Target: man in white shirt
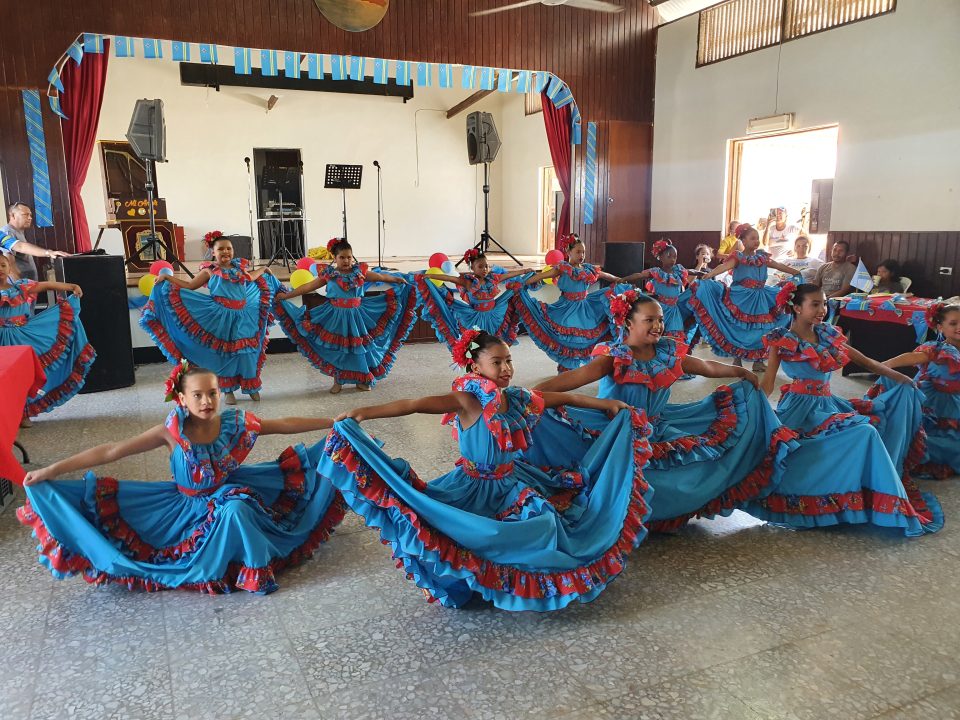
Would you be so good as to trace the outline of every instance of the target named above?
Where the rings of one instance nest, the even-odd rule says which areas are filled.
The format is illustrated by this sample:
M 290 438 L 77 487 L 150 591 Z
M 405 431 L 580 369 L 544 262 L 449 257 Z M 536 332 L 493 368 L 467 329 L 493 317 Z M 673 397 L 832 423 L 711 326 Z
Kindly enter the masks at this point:
M 19 276 L 24 279 L 38 280 L 37 270 L 33 257 L 44 257 L 51 258 L 59 256 L 66 256 L 70 254 L 60 251 L 51 251 L 27 241 L 24 232 L 33 225 L 33 216 L 31 208 L 22 202 L 15 202 L 7 208 L 8 223 L 0 228 L 0 252 L 14 258 Z
M 779 259 L 788 253 L 800 232 L 800 228 L 794 225 L 787 225 L 787 210 L 783 207 L 779 207 L 773 212 L 768 220 L 766 232 L 766 247 L 772 259 Z

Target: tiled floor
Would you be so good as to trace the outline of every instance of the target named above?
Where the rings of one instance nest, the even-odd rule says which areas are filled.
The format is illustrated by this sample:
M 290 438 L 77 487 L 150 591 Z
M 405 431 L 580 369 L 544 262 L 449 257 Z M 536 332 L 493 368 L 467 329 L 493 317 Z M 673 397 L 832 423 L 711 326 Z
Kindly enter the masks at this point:
M 765 526 L 740 513 L 723 520 L 695 522 L 676 535 L 651 537 L 635 552 L 624 575 L 595 602 L 547 615 L 506 613 L 478 603 L 457 612 L 428 604 L 394 566 L 385 547 L 351 515 L 309 563 L 280 575 L 281 590 L 269 596 L 129 593 L 116 587 L 95 589 L 78 579 L 57 583 L 36 561 L 32 540 L 7 509 L 0 516 L 0 718 L 459 718 L 841 718 L 960 718 L 960 535 L 951 513 L 960 506 L 960 480 L 927 484 L 940 496 L 948 521 L 942 533 L 917 539 L 863 527 L 797 533 Z M 440 345 L 404 348 L 392 375 L 370 394 L 327 395 L 325 380 L 296 355 L 271 355 L 266 364 L 261 415 L 335 414 L 351 406 L 446 390 L 454 373 Z M 140 367 L 134 388 L 78 397 L 21 435 L 37 462 L 43 464 L 83 448 L 146 428 L 166 415 L 160 387 L 165 367 Z M 409 457 L 425 479 L 443 472 L 457 455 L 452 440 L 434 417 L 415 417 L 367 424 L 395 454 Z M 524 337 L 515 352 L 519 384 L 531 384 L 553 372 L 553 365 Z M 159 452 L 117 463 L 109 472 L 121 478 L 160 479 L 167 477 L 165 457 Z M 676 401 L 701 398 L 718 383 L 700 378 L 676 385 Z M 250 459 L 274 458 L 286 444 L 283 438 L 265 437 Z M 866 381 L 835 378 L 837 393 L 860 395 Z

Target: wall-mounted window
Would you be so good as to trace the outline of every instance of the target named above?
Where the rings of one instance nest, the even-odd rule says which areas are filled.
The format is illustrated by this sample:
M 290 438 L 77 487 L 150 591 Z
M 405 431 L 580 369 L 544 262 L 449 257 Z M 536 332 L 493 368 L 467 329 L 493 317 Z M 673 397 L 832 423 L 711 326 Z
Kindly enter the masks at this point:
M 826 30 L 891 12 L 896 9 L 896 0 L 730 0 L 699 13 L 699 29 L 697 67 L 702 66 Z

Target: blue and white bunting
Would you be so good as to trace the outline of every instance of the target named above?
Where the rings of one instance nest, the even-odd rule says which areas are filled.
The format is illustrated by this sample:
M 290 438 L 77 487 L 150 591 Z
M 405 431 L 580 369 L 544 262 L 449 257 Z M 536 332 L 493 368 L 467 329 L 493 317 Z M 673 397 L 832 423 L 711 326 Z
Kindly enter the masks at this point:
M 132 38 L 125 36 L 116 36 L 114 39 L 115 54 L 117 58 L 135 57 L 135 51 Z
M 484 67 L 480 69 L 479 88 L 482 90 L 493 90 L 495 86 L 494 68 Z
M 22 95 L 32 170 L 35 218 L 37 227 L 52 227 L 52 200 L 45 141 L 39 94 L 38 90 L 23 90 Z
M 356 81 L 365 81 L 366 65 L 366 58 L 364 57 L 351 56 L 350 58 L 349 73 L 350 79 Z
M 582 141 L 582 123 L 579 109 L 574 105 L 571 114 L 571 141 L 573 145 L 580 145 Z
M 218 55 L 218 48 L 216 44 L 201 43 L 199 46 L 199 55 L 201 63 L 218 64 L 219 60 Z
M 66 51 L 67 56 L 74 60 L 77 65 L 81 64 L 83 58 L 84 50 L 82 43 L 78 40 L 77 40 L 68 47 Z
M 191 62 L 191 43 L 176 41 L 172 43 L 172 60 L 176 62 Z
M 48 100 L 50 108 L 53 112 L 61 118 L 65 120 L 70 119 L 65 114 L 60 106 L 59 97 L 52 95 L 48 95 Z
M 234 66 L 236 74 L 248 75 L 252 73 L 252 53 L 250 48 L 234 48 Z
M 307 54 L 308 76 L 312 80 L 322 79 L 324 75 L 323 64 L 323 55 L 313 53 Z
M 510 92 L 512 81 L 512 71 L 504 69 L 501 69 L 496 72 L 498 73 L 497 90 L 503 93 Z
M 373 80 L 375 84 L 385 85 L 388 81 L 388 73 L 389 69 L 387 60 L 382 59 L 374 59 Z
M 590 121 L 587 126 L 585 169 L 585 183 L 583 203 L 583 222 L 588 225 L 593 223 L 594 219 L 596 196 L 597 154 L 597 124 Z
M 417 85 L 423 87 L 430 87 L 432 84 L 432 64 L 423 62 L 419 62 L 417 65 Z
M 438 83 L 440 88 L 451 88 L 453 84 L 452 67 L 450 64 L 444 63 L 438 65 Z
M 473 90 L 475 86 L 476 76 L 476 67 L 469 65 L 463 65 L 461 72 L 461 89 Z
M 51 71 L 48 76 L 48 83 L 56 88 L 60 93 L 64 92 L 64 87 L 60 78 L 60 74 L 58 69 L 55 66 Z
M 149 59 L 162 59 L 163 56 L 162 51 L 162 45 L 161 41 L 153 39 L 143 39 L 143 46 L 144 58 Z
M 550 81 L 552 75 L 548 72 L 542 71 L 537 71 L 535 75 L 534 89 L 537 94 L 543 93 Z
M 285 77 L 295 79 L 300 77 L 300 57 L 298 53 L 289 51 L 285 51 L 284 54 L 284 71 Z
M 262 76 L 269 77 L 277 76 L 279 71 L 278 66 L 278 52 L 275 50 L 260 50 L 260 64 Z
M 397 85 L 411 85 L 410 64 L 408 61 L 397 61 L 395 67 L 395 76 Z
M 83 44 L 84 52 L 94 54 L 102 54 L 104 51 L 104 36 L 100 34 L 84 33 Z
M 337 81 L 341 81 L 347 78 L 344 66 L 344 57 L 341 55 L 330 55 L 331 67 L 331 78 Z
M 519 71 L 517 77 L 518 79 L 516 92 L 523 94 L 530 92 L 532 71 L 525 70 L 523 71 Z

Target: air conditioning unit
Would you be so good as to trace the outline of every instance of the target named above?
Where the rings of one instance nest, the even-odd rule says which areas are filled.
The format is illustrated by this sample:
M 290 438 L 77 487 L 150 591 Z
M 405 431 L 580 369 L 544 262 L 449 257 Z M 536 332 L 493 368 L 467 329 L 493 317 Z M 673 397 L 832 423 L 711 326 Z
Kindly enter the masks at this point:
M 747 135 L 758 134 L 764 134 L 788 131 L 793 128 L 794 117 L 794 113 L 786 113 L 778 115 L 749 119 L 746 131 Z

